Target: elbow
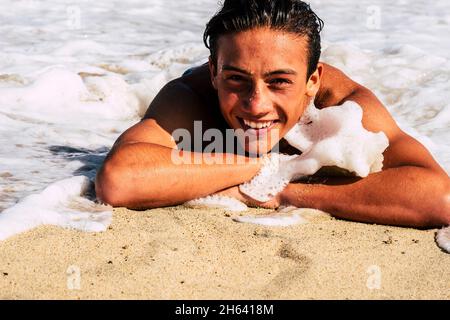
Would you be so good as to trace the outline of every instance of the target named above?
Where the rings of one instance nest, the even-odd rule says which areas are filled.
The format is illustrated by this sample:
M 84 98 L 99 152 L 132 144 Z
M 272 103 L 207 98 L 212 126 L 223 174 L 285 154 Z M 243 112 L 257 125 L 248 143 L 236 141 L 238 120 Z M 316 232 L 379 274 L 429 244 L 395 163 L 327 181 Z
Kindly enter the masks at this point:
M 400 225 L 422 229 L 438 228 L 450 225 L 450 181 L 446 174 L 425 172 L 422 168 L 417 173 L 417 178 L 414 185 L 411 185 L 412 192 L 404 191 L 401 193 L 404 197 L 401 205 L 394 210 L 401 216 L 408 218 Z M 400 215 L 399 210 L 404 213 Z
M 139 186 L 135 177 L 132 173 L 133 169 L 127 164 L 123 163 L 120 159 L 114 156 L 109 159 L 107 158 L 98 172 L 95 181 L 95 189 L 97 201 L 116 207 L 125 207 L 131 209 L 135 209 L 139 210 L 144 209 L 148 209 L 161 206 L 157 192 L 152 190 L 147 190 L 144 194 Z
M 437 211 L 437 215 L 438 221 L 440 226 L 449 226 L 450 224 L 450 193 L 447 188 L 447 191 L 440 195 L 440 201 L 441 205 L 439 207 Z
M 444 177 L 439 180 L 436 179 L 434 196 L 430 205 L 431 209 L 430 219 L 428 221 L 428 227 L 439 227 L 446 226 L 450 225 L 450 186 L 449 182 L 448 177 Z
M 124 198 L 126 191 L 120 187 L 127 184 L 124 181 L 124 174 L 119 166 L 117 166 L 110 160 L 106 160 L 96 175 L 95 184 L 96 198 L 101 202 L 116 207 L 126 206 L 126 202 Z

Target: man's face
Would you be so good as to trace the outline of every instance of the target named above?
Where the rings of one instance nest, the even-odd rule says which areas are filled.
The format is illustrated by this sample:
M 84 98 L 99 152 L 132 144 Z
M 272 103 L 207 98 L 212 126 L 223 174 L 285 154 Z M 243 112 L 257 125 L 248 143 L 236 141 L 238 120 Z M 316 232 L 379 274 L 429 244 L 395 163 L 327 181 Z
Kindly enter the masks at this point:
M 241 129 L 245 132 L 246 140 L 240 139 L 240 143 L 249 153 L 260 154 L 267 153 L 294 125 L 300 118 L 311 99 L 316 93 L 320 84 L 320 72 L 316 71 L 306 82 L 307 66 L 307 44 L 306 39 L 292 34 L 265 28 L 258 28 L 242 32 L 221 36 L 218 41 L 217 56 L 217 63 L 215 67 L 210 60 L 211 77 L 213 85 L 218 92 L 221 111 L 229 126 L 234 129 Z

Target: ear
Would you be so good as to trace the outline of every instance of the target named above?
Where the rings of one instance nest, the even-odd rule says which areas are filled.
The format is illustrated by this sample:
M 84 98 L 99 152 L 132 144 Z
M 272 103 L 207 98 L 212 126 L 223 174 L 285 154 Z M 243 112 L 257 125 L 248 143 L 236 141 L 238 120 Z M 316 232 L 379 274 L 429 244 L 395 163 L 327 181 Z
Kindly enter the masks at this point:
M 318 63 L 318 65 L 315 71 L 313 72 L 308 80 L 306 87 L 306 95 L 310 97 L 314 97 L 317 93 L 320 87 L 320 81 L 322 76 L 323 70 L 323 65 L 322 63 Z
M 216 81 L 217 75 L 217 70 L 216 66 L 213 62 L 211 56 L 210 56 L 208 60 L 209 72 L 210 70 L 210 76 L 211 82 L 215 90 L 216 89 L 217 91 L 217 79 Z

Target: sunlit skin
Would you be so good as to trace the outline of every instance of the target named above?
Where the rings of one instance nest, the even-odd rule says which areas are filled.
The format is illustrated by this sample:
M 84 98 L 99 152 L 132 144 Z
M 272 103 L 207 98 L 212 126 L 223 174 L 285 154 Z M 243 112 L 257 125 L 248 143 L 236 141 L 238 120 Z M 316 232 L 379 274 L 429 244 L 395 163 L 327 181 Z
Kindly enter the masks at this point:
M 323 210 L 339 218 L 362 222 L 415 227 L 434 227 L 450 224 L 450 186 L 448 176 L 422 144 L 402 131 L 383 105 L 370 90 L 353 81 L 338 69 L 321 62 L 314 73 L 307 78 L 306 38 L 289 33 L 265 28 L 256 29 L 220 36 L 218 43 L 217 66 L 210 60 L 208 65 L 199 66 L 191 74 L 171 81 L 155 97 L 142 120 L 121 135 L 108 155 L 96 178 L 96 192 L 99 199 L 114 206 L 143 209 L 175 205 L 211 194 L 217 194 L 235 197 L 250 206 L 276 208 L 282 204 Z M 312 183 L 291 183 L 271 201 L 262 204 L 240 193 L 238 186 L 254 177 L 262 167 L 261 161 L 242 155 L 234 155 L 234 164 L 212 164 L 208 163 L 175 165 L 171 157 L 177 146 L 171 134 L 176 129 L 182 128 L 194 133 L 194 121 L 201 121 L 204 129 L 219 129 L 222 133 L 228 128 L 250 131 L 268 120 L 273 121 L 270 131 L 278 130 L 280 135 L 257 150 L 256 145 L 264 136 L 258 134 L 246 147 L 247 151 L 266 153 L 299 119 L 308 103 L 314 97 L 315 107 L 322 108 L 338 105 L 350 100 L 359 104 L 363 111 L 362 123 L 365 129 L 374 132 L 384 131 L 389 140 L 389 146 L 384 153 L 383 170 L 360 180 L 330 176 Z M 204 159 L 225 157 L 225 154 L 212 154 L 195 150 L 182 152 L 189 159 L 199 155 Z M 280 151 L 284 153 L 299 153 L 280 139 Z
M 247 130 L 250 128 L 244 124 L 244 119 L 253 122 L 273 122 L 262 136 L 248 135 L 255 137 L 251 142 L 245 144 L 245 149 L 252 153 L 267 153 L 279 140 L 269 139 L 271 131 L 279 138 L 283 137 L 298 121 L 307 105 L 317 92 L 320 86 L 320 79 L 321 67 L 312 74 L 307 81 L 307 63 L 305 55 L 298 55 L 298 52 L 307 52 L 305 39 L 294 34 L 276 31 L 266 28 L 250 30 L 236 34 L 222 36 L 218 42 L 219 49 L 216 66 L 211 59 L 209 63 L 212 84 L 217 91 L 222 115 L 231 128 Z M 261 144 L 258 150 L 258 141 L 269 142 Z

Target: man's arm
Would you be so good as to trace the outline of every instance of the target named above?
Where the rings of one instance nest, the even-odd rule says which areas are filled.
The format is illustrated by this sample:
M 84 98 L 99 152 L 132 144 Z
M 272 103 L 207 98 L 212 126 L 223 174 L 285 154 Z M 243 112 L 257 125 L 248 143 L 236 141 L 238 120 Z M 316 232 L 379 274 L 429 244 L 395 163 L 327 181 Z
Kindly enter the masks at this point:
M 333 76 L 324 79 L 323 89 L 315 101 L 319 106 L 326 107 L 332 105 L 341 104 L 348 100 L 356 101 L 363 109 L 363 126 L 368 130 L 374 132 L 384 131 L 389 140 L 389 146 L 384 153 L 384 166 L 382 172 L 372 174 L 362 179 L 354 179 L 346 182 L 329 179 L 327 184 L 310 184 L 294 183 L 289 185 L 280 196 L 282 202 L 300 207 L 316 208 L 330 213 L 339 218 L 364 222 L 405 226 L 424 227 L 442 226 L 450 223 L 450 186 L 448 176 L 445 172 L 436 162 L 431 155 L 419 142 L 400 130 L 391 116 L 382 104 L 371 91 L 354 82 L 337 69 L 327 66 Z
M 239 164 L 228 164 L 225 160 L 220 164 L 209 164 L 195 162 L 195 158 L 206 160 L 211 159 L 212 154 L 183 151 L 183 155 L 191 160 L 191 164 L 177 164 L 172 157 L 177 147 L 171 135 L 172 131 L 179 128 L 185 128 L 190 131 L 194 121 L 202 118 L 199 98 L 190 89 L 180 81 L 176 80 L 166 85 L 152 102 L 143 120 L 123 133 L 116 142 L 98 173 L 96 179 L 96 192 L 99 199 L 114 206 L 122 206 L 130 208 L 149 208 L 174 205 L 196 198 L 201 197 L 244 182 L 252 178 L 260 168 L 260 164 L 245 157 L 233 155 L 233 160 Z M 220 159 L 225 154 L 215 154 L 213 159 Z

